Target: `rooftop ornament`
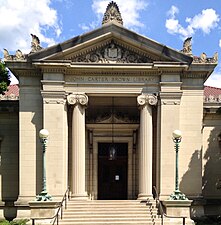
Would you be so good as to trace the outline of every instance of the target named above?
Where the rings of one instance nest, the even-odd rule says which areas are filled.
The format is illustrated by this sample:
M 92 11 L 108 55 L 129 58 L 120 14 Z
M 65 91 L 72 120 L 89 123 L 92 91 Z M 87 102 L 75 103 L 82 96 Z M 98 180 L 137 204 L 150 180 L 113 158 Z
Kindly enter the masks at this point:
M 183 47 L 184 48 L 180 51 L 182 52 L 189 55 L 192 55 L 192 42 L 191 44 L 192 37 L 188 37 L 188 38 L 184 40 Z
M 104 13 L 103 22 L 102 20 L 102 25 L 103 25 L 110 22 L 115 22 L 121 25 L 123 25 L 123 21 L 121 15 L 121 14 L 117 5 L 114 1 L 111 1 L 108 5 L 106 9 L 106 12 Z
M 207 57 L 206 53 L 203 52 L 199 57 L 197 56 L 193 56 L 192 51 L 192 37 L 189 37 L 185 39 L 183 45 L 183 49 L 179 52 L 181 52 L 185 54 L 193 57 L 193 63 L 200 64 L 205 64 L 203 63 L 210 64 L 217 64 L 218 62 L 218 55 L 217 51 L 213 56 L 214 57 Z
M 3 60 L 6 61 L 19 61 L 26 60 L 28 56 L 28 54 L 23 54 L 21 50 L 18 49 L 15 54 L 16 55 L 10 55 L 7 49 L 4 49 L 3 52 L 4 56 Z M 36 35 L 32 34 L 31 33 L 32 38 L 31 45 L 31 50 L 29 54 L 30 54 L 40 51 L 42 49 L 43 49 L 40 45 L 40 41 L 38 37 Z
M 32 38 L 31 47 L 31 52 L 29 53 L 33 53 L 38 51 L 42 49 L 42 47 L 40 45 L 40 40 L 36 35 L 32 34 L 31 33 Z

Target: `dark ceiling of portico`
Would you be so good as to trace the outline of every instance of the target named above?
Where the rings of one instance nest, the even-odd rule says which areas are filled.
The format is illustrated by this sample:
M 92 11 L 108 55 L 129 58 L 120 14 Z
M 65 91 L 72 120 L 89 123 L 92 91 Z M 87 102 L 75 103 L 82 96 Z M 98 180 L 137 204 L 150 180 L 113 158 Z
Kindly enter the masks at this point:
M 86 122 L 89 123 L 104 123 L 106 120 L 106 123 L 138 123 L 139 121 L 139 109 L 137 105 L 136 97 L 90 97 L 90 99 L 86 112 Z

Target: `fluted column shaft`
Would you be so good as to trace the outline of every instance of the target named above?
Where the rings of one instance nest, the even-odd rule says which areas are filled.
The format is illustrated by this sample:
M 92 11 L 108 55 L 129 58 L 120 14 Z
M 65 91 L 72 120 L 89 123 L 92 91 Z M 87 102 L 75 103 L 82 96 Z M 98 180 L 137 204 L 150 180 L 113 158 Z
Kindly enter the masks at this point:
M 152 151 L 153 147 L 152 134 L 152 110 L 151 105 L 156 105 L 157 101 L 157 97 L 151 94 L 143 94 L 139 96 L 138 96 L 137 100 L 139 105 L 140 105 L 140 129 L 139 150 L 139 192 L 138 199 L 147 199 L 147 198 L 152 196 Z
M 73 94 L 69 95 L 67 99 L 69 104 L 73 105 L 72 124 L 72 197 L 78 200 L 88 199 L 87 198 L 87 194 L 85 190 L 85 106 L 87 105 L 88 101 L 88 97 L 83 93 Z

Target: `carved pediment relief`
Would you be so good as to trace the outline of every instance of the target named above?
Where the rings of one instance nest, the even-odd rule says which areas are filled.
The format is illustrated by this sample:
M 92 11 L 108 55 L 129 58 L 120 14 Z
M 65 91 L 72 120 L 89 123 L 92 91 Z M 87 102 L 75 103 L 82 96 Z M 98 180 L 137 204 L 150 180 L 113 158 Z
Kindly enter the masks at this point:
M 107 43 L 102 45 L 103 46 L 94 47 L 90 49 L 87 49 L 87 51 L 76 54 L 66 57 L 66 59 L 68 59 L 72 61 L 72 62 L 76 62 L 97 63 L 150 63 L 157 59 L 145 53 L 132 49 L 132 48 L 125 45 L 120 44 L 113 40 L 112 40 Z

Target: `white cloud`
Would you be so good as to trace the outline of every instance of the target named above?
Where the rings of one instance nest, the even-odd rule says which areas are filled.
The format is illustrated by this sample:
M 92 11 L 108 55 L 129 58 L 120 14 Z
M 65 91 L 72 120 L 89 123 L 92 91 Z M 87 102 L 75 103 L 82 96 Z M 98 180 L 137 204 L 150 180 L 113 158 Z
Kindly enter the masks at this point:
M 221 88 L 221 71 L 216 71 L 218 72 L 214 72 L 208 79 L 205 83 L 206 86 L 210 86 L 214 87 Z
M 179 13 L 179 10 L 176 6 L 172 5 L 170 9 L 167 13 L 167 14 L 171 19 L 175 19 L 175 15 Z
M 125 0 L 116 0 L 115 2 L 117 3 L 123 19 L 124 26 L 133 29 L 135 29 L 139 27 L 143 27 L 144 25 L 140 20 L 140 13 L 143 9 L 144 11 L 148 5 L 147 0 L 132 0 L 125 2 Z M 94 28 L 94 26 L 98 26 L 101 22 L 103 18 L 103 16 L 106 10 L 107 5 L 109 4 L 110 0 L 93 0 L 92 8 L 96 15 L 97 15 L 98 21 L 94 22 L 91 24 L 82 28 L 84 28 L 88 27 L 88 29 L 90 28 Z
M 202 10 L 201 14 L 196 15 L 192 18 L 186 18 L 186 22 L 188 22 L 190 27 L 191 26 L 194 29 L 200 29 L 205 33 L 207 34 L 211 32 L 210 31 L 216 27 L 217 27 L 219 20 L 219 16 L 214 9 L 204 9 L 206 10 Z
M 31 38 L 30 34 L 32 33 L 36 35 L 40 38 L 41 43 L 47 46 L 55 43 L 55 40 L 53 38 L 49 38 L 49 32 L 52 32 L 54 36 L 59 37 L 61 33 L 61 27 L 59 26 L 57 14 L 56 10 L 50 7 L 51 0 L 15 0 L 5 0 L 1 1 L 0 10 L 0 49 L 5 48 L 12 51 L 19 49 L 26 53 L 30 52 Z
M 219 46 L 221 49 L 221 38 L 219 41 Z
M 214 87 L 221 88 L 221 66 L 219 63 L 218 65 L 215 69 L 214 71 L 210 76 L 205 83 L 206 86 L 210 86 Z
M 167 29 L 168 33 L 175 34 L 179 34 L 184 38 L 191 36 L 198 30 L 200 30 L 204 33 L 207 34 L 211 32 L 211 30 L 218 26 L 218 23 L 220 19 L 219 16 L 214 9 L 208 9 L 202 10 L 202 12 L 196 15 L 192 18 L 186 18 L 185 22 L 188 24 L 186 28 L 183 27 L 180 23 L 178 19 L 177 20 L 175 15 L 179 13 L 179 9 L 175 6 L 171 6 L 171 7 L 167 14 L 169 17 L 166 21 L 165 25 Z

